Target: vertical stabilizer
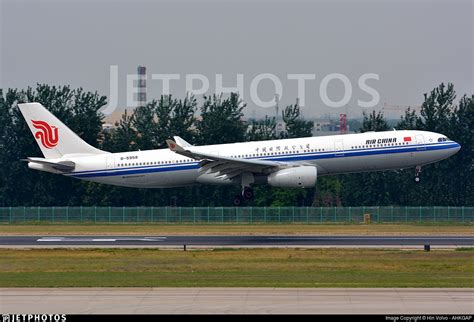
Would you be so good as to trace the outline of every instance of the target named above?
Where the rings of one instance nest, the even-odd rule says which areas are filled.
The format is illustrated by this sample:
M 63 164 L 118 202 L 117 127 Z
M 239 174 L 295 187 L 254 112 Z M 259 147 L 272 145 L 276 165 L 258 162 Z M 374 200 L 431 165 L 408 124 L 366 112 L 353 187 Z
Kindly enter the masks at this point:
M 91 155 L 107 153 L 91 146 L 83 140 L 43 106 L 39 103 L 25 103 L 23 104 L 18 104 L 19 108 L 39 146 L 45 158 L 60 158 L 64 155 L 69 154 L 78 154 Z

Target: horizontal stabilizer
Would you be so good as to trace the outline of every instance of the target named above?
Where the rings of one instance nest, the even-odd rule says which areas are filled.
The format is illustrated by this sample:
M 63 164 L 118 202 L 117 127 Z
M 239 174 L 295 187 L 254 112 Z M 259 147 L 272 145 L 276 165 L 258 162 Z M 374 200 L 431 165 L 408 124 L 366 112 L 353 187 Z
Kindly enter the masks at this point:
M 61 171 L 67 172 L 71 171 L 75 169 L 75 163 L 71 161 L 62 161 L 56 162 L 46 161 L 46 159 L 38 158 L 28 158 L 26 159 L 21 159 L 21 161 L 30 162 L 49 166 L 56 170 Z

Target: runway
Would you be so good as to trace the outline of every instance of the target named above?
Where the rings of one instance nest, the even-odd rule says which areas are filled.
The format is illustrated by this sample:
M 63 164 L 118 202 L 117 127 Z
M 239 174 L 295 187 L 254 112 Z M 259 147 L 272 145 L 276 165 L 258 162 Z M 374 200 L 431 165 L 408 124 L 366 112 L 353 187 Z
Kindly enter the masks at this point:
M 249 313 L 264 314 L 268 313 L 297 314 L 427 314 L 474 314 L 474 289 L 413 289 L 401 288 L 377 289 L 337 288 L 333 289 L 313 288 L 146 288 L 29 288 L 0 288 L 0 312 L 14 314 L 64 313 L 69 314 L 131 314 L 135 313 L 150 314 L 208 314 L 213 313 L 230 314 Z
M 138 247 L 176 247 L 211 247 L 339 247 L 421 247 L 426 244 L 435 247 L 474 247 L 474 237 L 468 236 L 277 236 L 273 235 L 269 236 L 112 236 L 0 236 L 0 247 L 6 248 L 11 247 Z

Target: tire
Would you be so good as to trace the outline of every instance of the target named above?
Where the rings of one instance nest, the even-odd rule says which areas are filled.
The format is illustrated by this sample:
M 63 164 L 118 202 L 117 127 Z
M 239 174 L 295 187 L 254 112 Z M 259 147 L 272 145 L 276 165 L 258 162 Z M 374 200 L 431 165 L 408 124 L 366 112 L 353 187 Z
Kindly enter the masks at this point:
M 234 197 L 233 202 L 234 206 L 236 206 L 237 207 L 242 205 L 243 201 L 243 200 L 242 196 L 238 195 Z
M 416 183 L 420 183 L 421 182 L 421 178 L 419 176 L 415 176 L 414 178 L 414 182 Z
M 247 187 L 243 190 L 242 194 L 243 198 L 247 200 L 250 200 L 254 198 L 254 194 L 253 189 L 252 189 L 248 187 Z

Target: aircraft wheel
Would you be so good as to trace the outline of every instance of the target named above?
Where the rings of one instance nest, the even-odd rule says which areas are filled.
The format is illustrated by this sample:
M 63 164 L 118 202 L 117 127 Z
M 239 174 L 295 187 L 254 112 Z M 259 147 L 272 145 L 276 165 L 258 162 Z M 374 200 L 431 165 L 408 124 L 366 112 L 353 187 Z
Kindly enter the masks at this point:
M 414 182 L 416 183 L 420 183 L 421 182 L 421 178 L 419 176 L 415 176 L 414 178 Z
M 238 195 L 234 197 L 233 202 L 234 206 L 236 206 L 237 207 L 242 205 L 243 201 L 243 200 L 242 196 Z
M 245 199 L 249 200 L 254 198 L 254 194 L 253 189 L 249 187 L 245 187 L 243 191 L 242 190 L 242 195 L 244 198 Z

